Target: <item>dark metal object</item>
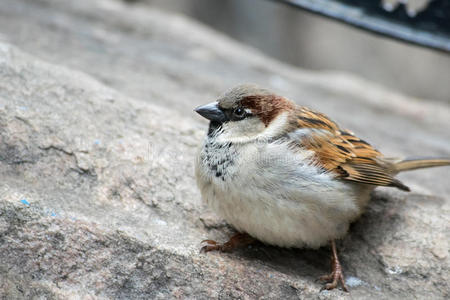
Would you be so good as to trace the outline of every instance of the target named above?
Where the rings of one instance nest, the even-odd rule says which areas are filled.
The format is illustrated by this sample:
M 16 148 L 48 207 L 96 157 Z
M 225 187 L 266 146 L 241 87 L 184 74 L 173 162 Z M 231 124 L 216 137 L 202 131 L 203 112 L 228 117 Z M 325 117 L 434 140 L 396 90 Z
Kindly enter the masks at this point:
M 390 12 L 384 9 L 381 0 L 271 0 L 273 1 L 282 2 L 293 6 L 302 9 L 337 20 L 356 27 L 398 40 L 402 40 L 406 42 L 447 52 L 450 52 L 450 0 L 436 0 L 429 2 L 428 6 L 414 17 L 409 16 L 403 4 L 398 5 L 394 10 Z

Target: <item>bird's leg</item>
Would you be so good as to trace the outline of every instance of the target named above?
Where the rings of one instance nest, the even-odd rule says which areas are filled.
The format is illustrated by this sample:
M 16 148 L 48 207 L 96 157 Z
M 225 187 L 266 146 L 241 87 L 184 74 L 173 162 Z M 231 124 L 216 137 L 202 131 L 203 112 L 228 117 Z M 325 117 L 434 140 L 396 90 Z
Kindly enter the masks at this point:
M 337 253 L 335 241 L 333 239 L 331 242 L 332 255 L 331 258 L 331 266 L 332 270 L 331 274 L 320 277 L 320 280 L 326 281 L 330 281 L 332 282 L 327 283 L 324 288 L 328 290 L 330 290 L 336 288 L 338 284 L 338 282 L 340 282 L 344 291 L 348 292 L 348 290 L 345 284 L 345 281 L 344 276 L 342 271 L 342 267 L 339 261 Z
M 206 245 L 201 248 L 200 252 L 218 251 L 223 252 L 229 252 L 237 248 L 243 247 L 248 245 L 254 243 L 256 240 L 247 234 L 245 233 L 237 233 L 231 237 L 228 242 L 222 243 L 217 243 L 216 241 L 212 240 L 203 240 L 202 243 L 206 243 Z

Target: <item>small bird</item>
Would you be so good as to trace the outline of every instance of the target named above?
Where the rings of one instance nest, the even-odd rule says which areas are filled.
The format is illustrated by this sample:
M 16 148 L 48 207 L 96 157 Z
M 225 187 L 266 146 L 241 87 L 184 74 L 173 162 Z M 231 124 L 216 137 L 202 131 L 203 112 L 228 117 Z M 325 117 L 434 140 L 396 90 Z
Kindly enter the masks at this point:
M 238 233 L 222 244 L 212 240 L 206 240 L 202 251 L 230 251 L 258 240 L 264 243 L 281 247 L 318 248 L 331 242 L 331 274 L 320 277 L 327 282 L 325 289 L 335 289 L 339 283 L 347 291 L 341 265 L 338 258 L 335 241 L 346 234 L 351 223 L 361 216 L 370 199 L 370 193 L 377 186 L 387 186 L 406 191 L 411 190 L 394 176 L 403 171 L 437 166 L 450 165 L 450 159 L 398 159 L 386 157 L 365 141 L 356 137 L 352 132 L 343 129 L 323 114 L 298 105 L 284 97 L 254 85 L 245 84 L 231 89 L 213 103 L 198 107 L 195 111 L 210 121 L 207 134 L 196 160 L 196 178 L 202 197 L 210 207 L 236 229 Z

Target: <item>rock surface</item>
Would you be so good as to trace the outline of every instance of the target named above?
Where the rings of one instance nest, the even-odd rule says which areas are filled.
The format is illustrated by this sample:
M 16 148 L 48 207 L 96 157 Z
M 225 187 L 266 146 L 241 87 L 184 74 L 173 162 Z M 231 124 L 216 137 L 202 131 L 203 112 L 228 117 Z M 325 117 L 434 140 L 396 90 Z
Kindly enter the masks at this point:
M 322 291 L 315 279 L 329 270 L 329 249 L 283 249 L 261 245 L 227 254 L 199 254 L 199 242 L 206 238 L 225 240 L 232 230 L 202 204 L 193 176 L 193 161 L 207 125 L 191 112 L 193 107 L 211 100 L 224 90 L 237 83 L 251 81 L 273 88 L 302 104 L 322 111 L 391 155 L 450 156 L 450 106 L 406 97 L 345 74 L 305 72 L 279 63 L 180 16 L 170 15 L 139 5 L 130 6 L 114 0 L 85 0 L 66 2 L 51 0 L 3 0 L 0 5 L 0 295 L 5 299 L 70 299 L 237 298 L 290 299 L 301 298 L 336 299 L 449 298 L 450 283 L 450 203 L 449 168 L 403 174 L 399 177 L 413 189 L 411 193 L 378 188 L 367 211 L 338 245 L 351 293 Z

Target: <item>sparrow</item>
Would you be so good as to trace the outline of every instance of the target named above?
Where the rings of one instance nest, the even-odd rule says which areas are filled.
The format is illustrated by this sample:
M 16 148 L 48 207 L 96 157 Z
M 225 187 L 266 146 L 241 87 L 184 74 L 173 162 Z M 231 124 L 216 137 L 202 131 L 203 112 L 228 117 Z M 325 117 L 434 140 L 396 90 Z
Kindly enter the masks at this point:
M 340 283 L 344 291 L 348 291 L 334 241 L 345 236 L 351 223 L 361 216 L 370 199 L 371 191 L 378 186 L 394 187 L 406 192 L 411 190 L 394 176 L 403 171 L 437 166 L 450 165 L 450 159 L 399 159 L 386 157 L 368 143 L 347 130 L 342 129 L 324 114 L 298 105 L 288 99 L 256 85 L 245 84 L 233 88 L 224 94 L 216 101 L 196 108 L 196 112 L 210 121 L 208 131 L 195 162 L 195 171 L 197 184 L 203 198 L 213 211 L 223 218 L 238 231 L 227 243 L 219 243 L 213 240 L 205 240 L 203 251 L 229 251 L 249 244 L 257 240 L 267 244 L 290 248 L 317 248 L 331 243 L 331 273 L 320 278 L 328 282 L 324 288 L 333 290 Z

